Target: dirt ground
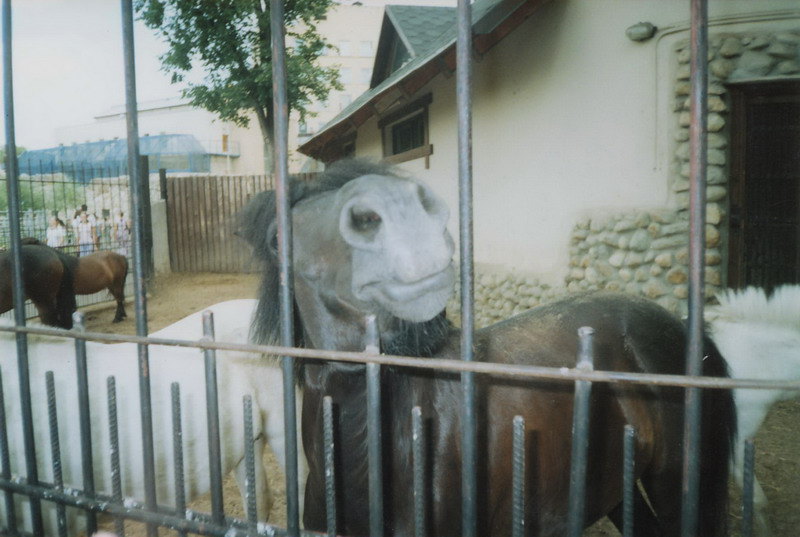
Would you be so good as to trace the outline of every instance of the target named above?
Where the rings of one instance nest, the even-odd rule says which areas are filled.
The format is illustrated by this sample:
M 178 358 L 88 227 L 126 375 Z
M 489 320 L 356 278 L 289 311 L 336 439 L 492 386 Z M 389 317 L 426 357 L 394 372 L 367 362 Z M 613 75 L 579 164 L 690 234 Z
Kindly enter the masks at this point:
M 771 411 L 756 440 L 757 452 L 756 473 L 770 501 L 768 513 L 775 537 L 796 537 L 800 524 L 800 450 L 800 400 L 778 403 Z M 230 299 L 255 297 L 258 284 L 257 276 L 230 274 L 173 274 L 157 279 L 149 294 L 147 304 L 149 330 L 155 331 L 189 314 L 215 303 Z M 118 324 L 112 324 L 113 307 L 87 312 L 87 329 L 91 331 L 135 334 L 133 307 L 131 303 L 128 307 L 128 319 Z M 269 522 L 281 526 L 285 526 L 285 491 L 282 473 L 272 456 L 268 456 L 266 461 L 269 466 L 270 485 L 276 497 Z M 224 496 L 226 515 L 242 518 L 243 512 L 239 493 L 232 475 L 225 480 Z M 731 485 L 732 501 L 730 512 L 731 536 L 738 536 L 740 520 L 738 503 L 739 493 Z M 583 533 L 585 537 L 619 536 L 609 523 L 602 521 Z M 190 508 L 196 511 L 210 512 L 210 499 L 204 496 L 192 503 Z M 144 529 L 130 522 L 126 528 L 126 535 L 136 537 L 145 535 Z M 111 521 L 102 521 L 103 529 L 113 529 Z M 163 529 L 159 535 L 176 535 Z

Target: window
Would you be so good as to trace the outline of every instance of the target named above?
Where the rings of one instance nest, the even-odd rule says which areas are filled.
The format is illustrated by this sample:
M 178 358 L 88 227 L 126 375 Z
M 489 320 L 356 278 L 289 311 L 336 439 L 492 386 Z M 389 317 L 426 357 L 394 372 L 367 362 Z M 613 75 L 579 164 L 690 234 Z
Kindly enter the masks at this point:
M 352 45 L 350 41 L 344 40 L 339 42 L 339 56 L 352 56 Z
M 428 128 L 428 106 L 432 100 L 431 95 L 429 94 L 404 106 L 397 110 L 386 115 L 379 120 L 378 124 L 382 132 L 384 149 L 383 154 L 387 161 L 397 163 L 424 157 L 428 166 L 428 159 L 433 151 L 433 146 L 429 143 Z
M 371 41 L 361 41 L 359 45 L 359 50 L 360 56 L 369 57 L 373 56 L 373 46 Z
M 353 82 L 353 77 L 352 68 L 344 67 L 340 71 L 340 79 L 342 84 L 349 84 Z

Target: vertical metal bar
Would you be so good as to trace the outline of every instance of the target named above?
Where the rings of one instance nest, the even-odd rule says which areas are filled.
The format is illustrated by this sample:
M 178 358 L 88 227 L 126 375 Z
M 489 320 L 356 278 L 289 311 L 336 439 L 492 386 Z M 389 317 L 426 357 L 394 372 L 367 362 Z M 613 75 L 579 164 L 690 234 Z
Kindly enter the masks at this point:
M 707 29 L 707 0 L 691 0 L 691 47 L 690 148 L 690 209 L 688 327 L 688 341 L 686 355 L 686 375 L 700 375 L 702 367 L 703 342 L 704 260 L 707 147 L 706 125 L 707 121 L 708 44 Z M 685 395 L 681 537 L 694 537 L 697 533 L 699 490 L 699 469 L 701 433 L 701 390 L 697 388 L 686 388 Z
M 624 426 L 623 449 L 623 524 L 622 533 L 623 537 L 634 537 L 634 493 L 636 485 L 635 480 L 635 446 L 636 432 L 633 426 L 628 424 Z
M 48 417 L 53 473 L 53 484 L 57 490 L 63 491 L 63 481 L 62 466 L 57 414 L 57 405 L 55 391 L 53 371 L 46 371 L 46 386 Z M 67 532 L 66 511 L 65 506 L 60 503 L 56 503 L 57 521 L 57 529 L 59 537 L 66 537 Z
M 7 422 L 5 412 L 5 397 L 3 387 L 2 372 L 0 369 L 0 464 L 2 467 L 0 470 L 0 476 L 7 481 L 11 478 L 10 458 L 7 429 Z M 4 491 L 4 499 L 6 518 L 6 527 L 0 526 L 0 530 L 5 530 L 10 534 L 16 534 L 17 529 L 16 516 L 13 494 L 9 491 Z
M 129 214 L 133 215 L 133 258 L 134 300 L 136 315 L 136 335 L 147 336 L 146 290 L 144 278 L 143 255 L 143 224 L 136 216 L 141 214 L 142 198 L 140 176 L 139 142 L 134 50 L 133 15 L 132 0 L 121 0 L 125 80 L 128 168 L 131 203 Z M 143 344 L 138 344 L 139 383 L 142 432 L 144 480 L 145 488 L 145 506 L 154 512 L 157 508 L 157 496 L 156 492 L 150 378 L 148 347 Z M 157 530 L 155 524 L 148 524 L 147 531 L 149 537 L 156 537 Z
M 4 103 L 6 147 L 6 177 L 10 249 L 12 262 L 12 274 L 14 317 L 17 325 L 25 326 L 25 302 L 23 289 L 20 230 L 19 191 L 19 172 L 16 154 L 13 85 L 12 44 L 12 21 L 11 0 L 3 0 L 2 9 Z M 26 333 L 16 333 L 18 370 L 24 446 L 26 457 L 26 474 L 30 483 L 38 484 L 38 474 L 32 416 L 27 337 Z M 30 505 L 33 533 L 39 535 L 43 533 L 40 499 L 30 497 Z
M 525 473 L 526 469 L 525 452 L 525 422 L 523 417 L 518 415 L 513 418 L 512 467 L 513 472 L 512 477 L 512 537 L 524 537 L 525 533 Z
M 216 350 L 207 348 L 204 353 L 207 415 L 208 450 L 210 478 L 212 519 L 216 524 L 224 524 L 224 512 L 222 482 L 219 413 L 216 365 Z M 214 334 L 213 311 L 204 311 L 202 315 L 203 329 L 203 340 L 214 341 Z
M 427 530 L 426 507 L 426 478 L 425 480 L 427 461 L 425 451 L 425 441 L 423 421 L 420 406 L 415 406 L 412 410 L 412 444 L 413 478 L 414 520 L 415 537 L 425 537 Z
M 742 522 L 741 531 L 742 537 L 751 537 L 753 533 L 754 509 L 754 479 L 755 447 L 754 440 L 748 437 L 745 442 L 742 495 Z
M 294 346 L 293 303 L 292 237 L 288 176 L 288 112 L 286 62 L 285 55 L 284 2 L 280 0 L 270 0 L 270 21 L 272 54 L 274 133 L 274 157 L 276 189 L 278 253 L 280 272 L 280 287 L 279 300 L 281 316 L 281 345 Z M 284 423 L 286 434 L 286 458 L 287 529 L 289 537 L 299 537 L 299 496 L 297 450 L 297 412 L 295 398 L 294 364 L 292 358 L 284 356 L 282 360 L 284 401 Z
M 176 515 L 182 517 L 186 517 L 186 500 L 184 476 L 184 466 L 183 437 L 181 415 L 180 388 L 176 381 L 171 384 L 171 408 L 173 439 L 173 448 L 175 495 L 175 507 Z M 179 535 L 184 537 L 188 534 L 183 530 Z
M 335 446 L 333 420 L 333 410 L 332 400 L 330 396 L 324 396 L 323 401 L 323 426 L 325 481 L 326 513 L 326 519 L 327 533 L 328 537 L 335 537 L 337 532 L 336 487 L 335 460 Z
M 474 298 L 472 192 L 472 87 L 472 33 L 471 6 L 469 0 L 458 0 L 457 15 L 456 69 L 457 83 L 458 137 L 460 255 L 462 335 L 461 340 L 461 358 L 466 361 L 474 361 Z M 461 375 L 463 393 L 462 428 L 462 536 L 467 537 L 477 537 L 477 477 L 476 473 L 477 455 L 477 432 L 474 373 L 466 372 Z
M 380 378 L 381 374 L 380 364 L 368 363 L 366 372 L 367 378 L 367 421 L 368 443 L 369 519 L 371 537 L 382 537 L 384 533 L 383 469 L 382 459 L 381 394 Z M 379 338 L 376 317 L 369 314 L 366 318 L 365 347 L 365 353 L 378 354 L 379 350 Z
M 243 399 L 243 409 L 244 431 L 246 476 L 245 491 L 245 498 L 247 518 L 252 530 L 256 528 L 258 520 L 257 512 L 256 481 L 253 422 L 252 399 L 251 395 L 245 395 Z
M 580 537 L 585 523 L 585 493 L 590 411 L 589 406 L 592 384 L 588 381 L 578 380 L 575 384 L 572 433 L 572 447 L 571 458 L 568 533 L 568 537 Z M 582 327 L 578 329 L 579 343 L 579 352 L 577 369 L 581 371 L 593 371 L 593 336 L 594 330 L 590 327 Z
M 122 504 L 123 500 L 122 489 L 122 484 L 119 445 L 117 401 L 115 379 L 112 375 L 107 378 L 107 402 L 108 408 L 110 451 L 112 497 L 115 503 Z M 120 537 L 124 537 L 124 520 L 120 517 L 115 517 L 115 532 Z
M 95 492 L 95 487 L 93 469 L 93 457 L 90 416 L 88 379 L 86 349 L 86 341 L 81 339 L 74 339 L 75 348 L 77 381 L 77 390 L 79 409 L 79 419 L 83 483 L 84 491 L 92 497 Z M 95 512 L 87 510 L 87 534 L 91 535 L 97 531 L 97 524 Z M 85 332 L 85 325 L 84 314 L 80 312 L 74 312 L 73 317 L 75 331 Z

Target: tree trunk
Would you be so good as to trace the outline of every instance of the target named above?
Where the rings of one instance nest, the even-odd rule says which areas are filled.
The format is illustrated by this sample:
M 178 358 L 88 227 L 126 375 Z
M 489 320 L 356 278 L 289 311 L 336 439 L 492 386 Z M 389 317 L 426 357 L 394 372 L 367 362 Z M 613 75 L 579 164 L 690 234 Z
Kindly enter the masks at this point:
M 270 175 L 275 175 L 274 142 L 274 126 L 271 115 L 267 115 L 261 110 L 257 110 L 256 113 L 258 119 L 263 141 L 263 153 L 265 174 Z

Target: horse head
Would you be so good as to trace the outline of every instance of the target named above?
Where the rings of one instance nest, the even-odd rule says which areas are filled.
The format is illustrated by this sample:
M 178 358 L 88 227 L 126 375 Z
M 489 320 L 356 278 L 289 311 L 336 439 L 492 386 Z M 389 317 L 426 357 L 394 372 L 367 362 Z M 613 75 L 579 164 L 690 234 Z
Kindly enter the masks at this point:
M 397 341 L 419 339 L 406 337 L 409 330 L 431 331 L 431 327 L 445 324 L 442 313 L 454 287 L 453 240 L 446 228 L 450 210 L 426 184 L 400 175 L 386 166 L 360 161 L 346 161 L 332 166 L 328 171 L 311 181 L 291 180 L 290 201 L 293 226 L 293 255 L 296 319 L 299 323 L 296 343 L 322 349 L 359 350 L 363 348 L 363 318 L 369 314 L 375 314 L 382 334 L 382 347 L 398 352 Z M 278 274 L 274 192 L 266 192 L 256 197 L 244 213 L 240 233 L 254 246 L 255 254 L 265 262 L 259 309 L 254 321 L 254 340 L 273 343 L 276 339 Z

